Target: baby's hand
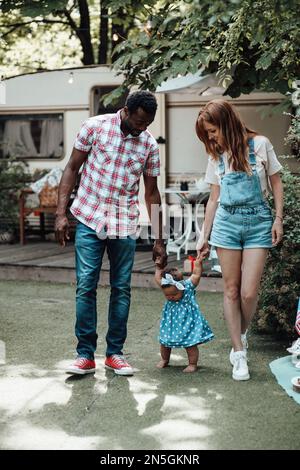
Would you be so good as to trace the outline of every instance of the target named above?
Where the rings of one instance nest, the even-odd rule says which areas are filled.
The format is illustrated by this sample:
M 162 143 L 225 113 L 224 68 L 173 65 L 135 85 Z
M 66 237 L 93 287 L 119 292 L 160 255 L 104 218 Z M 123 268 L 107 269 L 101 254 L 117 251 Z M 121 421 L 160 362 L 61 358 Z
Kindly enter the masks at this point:
M 195 260 L 192 274 L 190 278 L 192 283 L 196 286 L 199 284 L 201 276 L 203 271 L 202 262 L 202 257 L 200 257 L 198 256 Z
M 196 267 L 197 270 L 201 269 L 200 270 L 204 269 L 203 268 L 202 263 L 202 259 L 201 259 L 197 257 L 194 262 L 194 271 Z
M 199 254 L 194 262 L 194 265 L 198 266 L 196 267 L 201 267 L 202 265 L 202 263 L 205 258 L 205 254 L 201 253 L 199 253 Z

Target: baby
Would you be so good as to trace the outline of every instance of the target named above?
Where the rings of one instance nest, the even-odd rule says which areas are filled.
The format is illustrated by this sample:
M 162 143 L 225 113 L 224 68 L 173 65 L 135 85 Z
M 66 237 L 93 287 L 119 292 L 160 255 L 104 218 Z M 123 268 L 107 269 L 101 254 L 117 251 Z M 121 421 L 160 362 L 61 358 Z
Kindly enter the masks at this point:
M 155 279 L 162 290 L 167 300 L 163 308 L 160 326 L 160 337 L 159 335 L 161 359 L 157 366 L 159 368 L 163 368 L 168 365 L 172 348 L 186 348 L 189 364 L 183 371 L 187 373 L 196 372 L 199 354 L 197 345 L 212 340 L 214 335 L 208 323 L 201 312 L 195 298 L 195 290 L 200 281 L 202 270 L 202 261 L 203 257 L 198 257 L 195 262 L 193 272 L 189 279 L 183 281 L 183 274 L 176 268 L 162 270 L 156 264 Z

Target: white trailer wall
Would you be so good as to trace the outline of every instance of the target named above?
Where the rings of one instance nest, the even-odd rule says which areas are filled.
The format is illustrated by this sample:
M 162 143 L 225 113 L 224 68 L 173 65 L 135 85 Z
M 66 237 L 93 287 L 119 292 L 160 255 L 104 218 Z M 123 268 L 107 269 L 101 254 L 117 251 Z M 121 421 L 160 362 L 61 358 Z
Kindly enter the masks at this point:
M 171 93 L 166 95 L 166 104 L 167 138 L 166 175 L 167 185 L 171 185 L 180 180 L 192 180 L 195 178 L 199 178 L 204 175 L 207 163 L 207 158 L 204 146 L 198 139 L 195 132 L 195 124 L 199 110 L 205 103 L 214 98 L 220 98 L 220 96 L 211 96 L 207 97 L 188 94 Z M 233 100 L 228 97 L 226 98 L 236 105 L 242 117 L 248 126 L 265 135 L 270 139 L 278 156 L 288 152 L 288 149 L 284 147 L 284 140 L 290 121 L 289 117 L 282 114 L 282 112 L 275 114 L 270 112 L 273 107 L 281 102 L 283 97 L 279 94 L 275 93 L 254 93 L 247 96 L 243 96 Z M 266 117 L 262 117 L 262 112 L 268 110 Z

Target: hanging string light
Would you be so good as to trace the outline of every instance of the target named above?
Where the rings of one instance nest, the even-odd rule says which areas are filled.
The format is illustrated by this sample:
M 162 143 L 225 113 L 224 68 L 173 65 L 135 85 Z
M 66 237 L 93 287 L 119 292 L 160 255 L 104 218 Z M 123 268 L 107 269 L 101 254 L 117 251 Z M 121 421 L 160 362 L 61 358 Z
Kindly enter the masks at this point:
M 71 84 L 74 82 L 74 73 L 72 72 L 69 73 L 68 83 Z

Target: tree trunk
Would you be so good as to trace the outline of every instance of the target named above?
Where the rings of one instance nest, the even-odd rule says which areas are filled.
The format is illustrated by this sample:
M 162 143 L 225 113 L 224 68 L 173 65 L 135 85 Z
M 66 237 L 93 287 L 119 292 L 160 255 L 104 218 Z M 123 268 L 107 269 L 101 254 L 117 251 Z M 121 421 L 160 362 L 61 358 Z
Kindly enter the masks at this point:
M 107 62 L 108 46 L 108 8 L 101 5 L 102 1 L 103 0 L 100 0 L 100 22 L 99 24 L 100 28 L 99 35 L 100 43 L 99 41 L 98 59 L 98 63 L 101 64 L 106 64 Z
M 92 44 L 91 40 L 90 27 L 90 18 L 88 5 L 86 0 L 78 0 L 80 16 L 80 25 L 78 29 L 77 27 L 76 33 L 81 43 L 83 51 L 83 64 L 86 65 L 94 64 L 94 56 Z

